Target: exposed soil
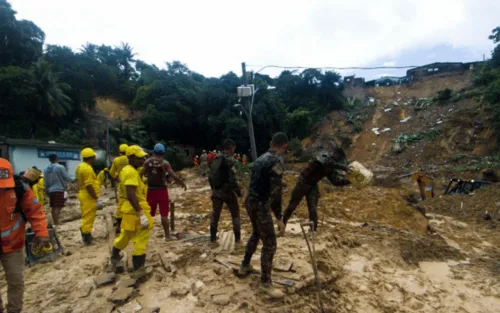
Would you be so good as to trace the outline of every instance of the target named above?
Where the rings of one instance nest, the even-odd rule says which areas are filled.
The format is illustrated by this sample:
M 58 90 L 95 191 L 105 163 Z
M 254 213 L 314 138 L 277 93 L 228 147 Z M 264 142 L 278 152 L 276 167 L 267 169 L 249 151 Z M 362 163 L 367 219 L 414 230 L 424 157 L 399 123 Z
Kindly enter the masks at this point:
M 320 229 L 316 235 L 315 245 L 322 288 L 320 293 L 326 312 L 495 312 L 500 305 L 500 286 L 498 261 L 500 236 L 491 229 L 492 221 L 459 216 L 447 211 L 449 201 L 434 199 L 423 203 L 429 212 L 430 221 L 407 203 L 404 197 L 406 188 L 410 190 L 413 186 L 396 189 L 371 186 L 361 190 L 352 187 L 338 188 L 321 182 L 320 217 Z M 274 281 L 288 280 L 294 282 L 292 287 L 280 286 L 288 294 L 283 301 L 271 301 L 257 291 L 259 274 L 242 279 L 235 277 L 232 267 L 237 267 L 242 258 L 243 248 L 233 248 L 230 215 L 225 210 L 220 221 L 219 247 L 210 247 L 207 240 L 211 207 L 209 190 L 206 179 L 195 175 L 195 171 L 182 172 L 189 183 L 187 193 L 178 188 L 171 188 L 170 192 L 176 203 L 176 230 L 196 237 L 165 242 L 158 218 L 148 247 L 147 264 L 153 271 L 149 279 L 138 286 L 127 302 L 147 308 L 159 307 L 164 312 L 320 312 L 317 303 L 310 257 L 298 223 L 308 218 L 304 200 L 287 227 L 287 236 L 278 239 L 278 249 L 275 259 L 275 266 L 284 268 L 288 262 L 293 262 L 292 271 L 273 271 Z M 128 306 L 113 305 L 109 300 L 114 284 L 97 288 L 92 279 L 109 271 L 108 263 L 109 253 L 105 215 L 114 211 L 114 202 L 109 191 L 104 191 L 107 207 L 98 213 L 94 231 L 95 245 L 84 248 L 79 233 L 79 208 L 74 198 L 65 210 L 63 219 L 68 221 L 57 230 L 65 249 L 72 254 L 68 256 L 62 256 L 52 263 L 41 263 L 26 269 L 25 312 L 110 312 L 120 310 L 130 312 Z M 288 171 L 285 176 L 286 185 L 285 204 L 296 181 L 296 172 Z M 242 208 L 243 238 L 247 239 L 251 224 Z M 199 280 L 204 283 L 200 290 L 193 291 L 191 285 Z M 253 260 L 255 268 L 259 268 L 259 249 Z M 470 197 L 471 201 L 485 192 L 492 196 L 491 191 L 484 190 Z M 118 275 L 117 282 L 123 281 L 133 273 Z M 460 197 L 450 198 L 452 202 L 462 201 Z M 434 229 L 435 233 L 427 231 L 429 224 Z M 2 294 L 6 295 L 6 286 L 2 285 Z

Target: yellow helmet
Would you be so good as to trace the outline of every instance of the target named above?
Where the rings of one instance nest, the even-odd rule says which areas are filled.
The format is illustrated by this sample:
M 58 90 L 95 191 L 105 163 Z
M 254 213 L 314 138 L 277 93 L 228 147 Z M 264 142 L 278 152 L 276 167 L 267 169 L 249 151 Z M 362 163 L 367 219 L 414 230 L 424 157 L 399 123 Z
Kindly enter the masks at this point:
M 96 155 L 95 151 L 91 148 L 86 148 L 82 150 L 81 153 L 82 158 L 86 158 L 95 157 Z
M 126 144 L 121 144 L 119 147 L 120 154 L 121 153 L 126 153 L 126 151 L 129 146 Z

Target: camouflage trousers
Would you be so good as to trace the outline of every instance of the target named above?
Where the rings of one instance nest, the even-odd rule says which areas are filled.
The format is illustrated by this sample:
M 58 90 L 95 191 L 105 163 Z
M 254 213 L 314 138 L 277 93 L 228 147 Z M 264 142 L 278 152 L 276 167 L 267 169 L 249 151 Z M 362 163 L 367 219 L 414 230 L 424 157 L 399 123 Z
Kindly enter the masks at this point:
M 212 198 L 213 210 L 211 218 L 210 227 L 210 233 L 212 242 L 216 241 L 217 235 L 218 224 L 224 203 L 226 203 L 232 218 L 234 237 L 235 235 L 235 242 L 239 242 L 241 237 L 240 224 L 240 213 L 238 201 L 235 192 L 231 190 L 214 190 L 212 193 Z
M 291 196 L 289 203 L 284 213 L 283 218 L 284 223 L 286 224 L 288 220 L 294 212 L 305 195 L 309 214 L 309 220 L 314 223 L 314 230 L 317 230 L 318 222 L 318 215 L 317 210 L 319 199 L 319 189 L 317 184 L 311 185 L 304 183 L 300 177 L 299 180 L 293 190 Z
M 247 244 L 244 259 L 242 263 L 243 266 L 248 266 L 260 240 L 262 240 L 263 246 L 261 253 L 261 281 L 264 283 L 272 282 L 271 278 L 273 259 L 277 247 L 277 243 L 272 216 L 270 210 L 269 205 L 251 197 L 248 197 L 245 204 L 247 212 L 250 218 L 253 230 Z

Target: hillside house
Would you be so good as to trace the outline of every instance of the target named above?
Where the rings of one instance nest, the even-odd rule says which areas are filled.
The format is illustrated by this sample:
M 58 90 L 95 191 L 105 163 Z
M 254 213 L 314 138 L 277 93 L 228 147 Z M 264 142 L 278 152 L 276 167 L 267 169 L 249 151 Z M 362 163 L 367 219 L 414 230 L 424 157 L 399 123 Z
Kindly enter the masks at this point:
M 54 154 L 58 155 L 61 165 L 65 166 L 70 177 L 74 178 L 76 168 L 81 161 L 80 156 L 80 152 L 83 147 L 78 145 L 59 143 L 53 143 L 35 140 L 16 139 L 0 137 L 0 157 L 7 159 L 11 162 L 15 173 L 18 173 L 34 166 L 43 171 L 50 163 L 48 159 L 50 154 Z M 94 149 L 98 155 L 98 160 L 105 159 L 106 152 L 101 149 Z

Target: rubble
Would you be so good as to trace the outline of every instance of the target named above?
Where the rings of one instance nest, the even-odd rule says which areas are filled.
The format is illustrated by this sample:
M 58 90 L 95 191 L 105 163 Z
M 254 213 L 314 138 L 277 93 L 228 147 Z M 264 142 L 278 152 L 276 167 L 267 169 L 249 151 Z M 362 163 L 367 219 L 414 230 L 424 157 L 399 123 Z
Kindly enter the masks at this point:
M 117 289 L 111 294 L 111 295 L 108 300 L 116 304 L 122 304 L 126 302 L 130 297 L 132 294 L 134 290 L 134 288 L 130 287 L 121 287 Z
M 225 294 L 218 294 L 220 295 L 216 295 L 212 296 L 212 301 L 213 303 L 221 306 L 225 306 L 229 303 L 230 299 L 229 295 Z
M 121 313 L 130 313 L 143 312 L 142 309 L 143 309 L 141 305 L 135 300 L 134 300 L 130 302 L 129 302 L 123 306 L 119 308 L 118 307 L 118 312 Z
M 204 285 L 205 284 L 201 281 L 199 280 L 197 281 L 192 283 L 191 288 L 191 293 L 195 296 L 197 296 L 201 291 Z
M 113 273 L 107 273 L 98 276 L 94 278 L 94 281 L 98 288 L 99 287 L 107 285 L 114 283 L 116 279 L 116 275 Z

